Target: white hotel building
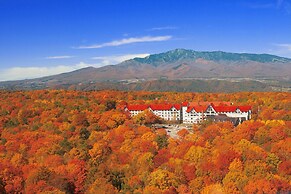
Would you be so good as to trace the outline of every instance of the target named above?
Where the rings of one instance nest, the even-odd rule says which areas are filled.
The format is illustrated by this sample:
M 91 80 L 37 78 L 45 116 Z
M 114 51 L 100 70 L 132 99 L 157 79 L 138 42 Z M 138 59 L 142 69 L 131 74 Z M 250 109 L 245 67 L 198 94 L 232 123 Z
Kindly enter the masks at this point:
M 229 103 L 223 102 L 216 102 L 212 103 L 208 102 L 190 103 L 186 103 L 180 104 L 163 104 L 141 105 L 128 105 L 125 107 L 125 111 L 129 111 L 131 116 L 134 116 L 138 114 L 147 109 L 151 111 L 156 115 L 167 121 L 177 121 L 188 124 L 199 123 L 204 120 L 208 118 L 212 119 L 215 121 L 225 121 L 227 120 L 234 121 L 234 119 L 240 120 L 238 122 L 240 123 L 245 120 L 249 120 L 251 117 L 251 106 L 234 106 Z

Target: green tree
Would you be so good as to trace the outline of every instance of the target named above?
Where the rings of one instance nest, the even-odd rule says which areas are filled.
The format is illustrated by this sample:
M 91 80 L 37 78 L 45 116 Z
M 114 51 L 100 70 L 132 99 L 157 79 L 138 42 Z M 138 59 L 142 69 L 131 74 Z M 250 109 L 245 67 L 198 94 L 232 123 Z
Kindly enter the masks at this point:
M 105 106 L 105 110 L 108 111 L 114 109 L 116 109 L 116 101 L 112 100 L 108 100 L 107 102 L 106 100 Z

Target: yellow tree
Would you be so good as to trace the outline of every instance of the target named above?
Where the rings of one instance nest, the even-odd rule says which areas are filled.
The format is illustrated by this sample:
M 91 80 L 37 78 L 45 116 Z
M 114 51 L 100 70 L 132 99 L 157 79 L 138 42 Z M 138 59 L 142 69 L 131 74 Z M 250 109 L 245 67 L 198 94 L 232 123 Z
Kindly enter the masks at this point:
M 149 177 L 149 181 L 148 185 L 156 187 L 162 190 L 166 190 L 172 187 L 173 187 L 177 188 L 179 185 L 179 180 L 174 174 L 166 170 L 160 169 L 157 170 L 151 173 Z
M 222 182 L 227 193 L 241 193 L 248 179 L 246 175 L 244 174 L 243 170 L 243 166 L 242 162 L 238 159 L 237 158 L 233 160 L 229 167 L 229 171 L 224 178 Z

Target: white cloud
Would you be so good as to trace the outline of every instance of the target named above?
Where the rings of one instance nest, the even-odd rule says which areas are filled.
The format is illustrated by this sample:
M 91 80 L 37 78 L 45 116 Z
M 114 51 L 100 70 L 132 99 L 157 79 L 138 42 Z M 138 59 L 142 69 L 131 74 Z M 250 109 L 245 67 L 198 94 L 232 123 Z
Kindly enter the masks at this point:
M 94 57 L 91 59 L 100 60 L 99 65 L 99 67 L 107 65 L 112 65 L 120 63 L 126 60 L 132 59 L 137 57 L 139 58 L 143 58 L 149 56 L 149 54 L 129 54 L 125 55 L 121 55 L 105 56 Z
M 274 44 L 277 46 L 281 48 L 282 49 L 287 50 L 285 51 L 290 51 L 291 53 L 291 44 Z
M 76 48 L 80 49 L 93 49 L 107 47 L 111 47 L 123 45 L 136 43 L 149 42 L 157 42 L 170 40 L 173 37 L 168 35 L 166 36 L 150 36 L 136 37 L 126 38 L 119 40 L 117 40 L 105 43 L 92 45 L 86 46 L 80 46 Z
M 67 65 L 63 65 L 51 67 L 14 67 L 6 69 L 0 70 L 0 81 L 16 80 L 27 79 L 42 77 L 52 75 L 68 72 L 87 67 L 93 65 L 80 62 L 79 64 L 71 65 L 72 66 Z
M 50 56 L 44 58 L 46 59 L 67 59 L 72 58 L 75 56 L 70 56 L 67 55 L 63 56 Z
M 173 30 L 178 29 L 178 27 L 172 26 L 164 26 L 160 27 L 155 27 L 147 30 L 149 31 L 153 31 L 168 30 Z

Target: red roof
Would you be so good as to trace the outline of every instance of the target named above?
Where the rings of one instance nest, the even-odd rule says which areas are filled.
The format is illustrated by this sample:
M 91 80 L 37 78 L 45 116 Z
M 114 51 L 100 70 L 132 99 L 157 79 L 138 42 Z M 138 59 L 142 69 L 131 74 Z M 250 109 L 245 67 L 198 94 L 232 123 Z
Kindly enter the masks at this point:
M 238 108 L 243 112 L 247 112 L 251 110 L 252 107 L 250 106 L 239 106 Z
M 172 106 L 178 110 L 182 109 L 181 108 L 181 105 L 179 104 L 175 104 Z
M 180 104 L 153 104 L 151 105 L 127 105 L 127 109 L 131 111 L 134 110 L 140 110 L 142 111 L 148 108 L 151 108 L 153 110 L 171 110 L 172 108 L 173 107 L 178 110 L 182 109 Z
M 150 105 L 150 108 L 153 110 L 169 110 L 174 106 L 170 104 L 153 104 L 155 105 Z
M 184 106 L 188 106 L 188 102 L 184 102 L 183 101 L 182 106 L 186 107 Z
M 135 110 L 138 111 L 142 111 L 148 108 L 150 106 L 146 105 L 127 105 L 127 109 L 131 111 Z
M 196 112 L 206 112 L 206 108 L 207 110 L 208 106 L 189 106 L 187 110 L 186 110 L 188 113 L 192 111 L 193 108 Z
M 242 112 L 249 112 L 247 111 L 251 110 L 251 106 L 213 106 L 213 108 L 214 108 L 216 112 L 234 112 L 238 109 Z
M 186 111 L 187 113 L 188 111 L 188 113 L 192 111 L 192 109 L 194 108 L 189 106 Z
M 195 111 L 198 112 L 205 112 L 208 107 L 209 106 L 194 106 Z
M 214 110 L 217 112 L 235 112 L 238 107 L 236 106 L 213 106 Z

